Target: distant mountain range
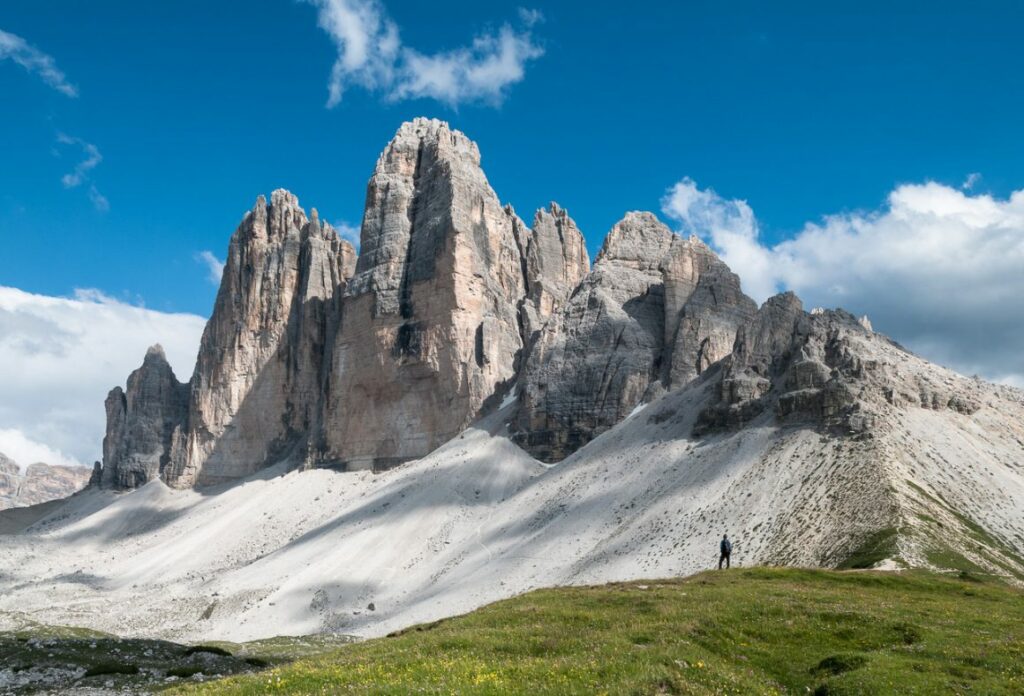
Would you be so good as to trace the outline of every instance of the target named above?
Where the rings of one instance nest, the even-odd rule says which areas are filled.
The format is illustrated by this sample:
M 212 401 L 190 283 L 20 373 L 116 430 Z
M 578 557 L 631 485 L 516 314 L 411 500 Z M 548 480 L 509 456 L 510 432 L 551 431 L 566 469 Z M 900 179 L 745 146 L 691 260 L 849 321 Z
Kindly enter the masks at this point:
M 37 463 L 30 464 L 24 470 L 12 459 L 0 452 L 0 510 L 16 507 L 25 507 L 67 497 L 85 487 L 90 478 L 91 471 L 85 468 Z

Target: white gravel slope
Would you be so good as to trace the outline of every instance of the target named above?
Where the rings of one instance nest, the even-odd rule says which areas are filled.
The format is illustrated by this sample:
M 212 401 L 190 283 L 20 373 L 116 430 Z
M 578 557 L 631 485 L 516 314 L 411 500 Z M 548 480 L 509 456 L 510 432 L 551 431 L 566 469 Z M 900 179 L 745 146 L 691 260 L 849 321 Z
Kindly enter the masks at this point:
M 173 491 L 156 482 L 127 495 L 88 490 L 21 535 L 0 537 L 0 617 L 22 614 L 40 622 L 87 626 L 122 634 L 189 640 L 242 640 L 329 630 L 368 636 L 456 614 L 536 587 L 689 574 L 715 565 L 720 534 L 727 531 L 735 541 L 734 564 L 784 563 L 834 566 L 876 529 L 899 527 L 899 556 L 915 564 L 927 564 L 923 546 L 938 540 L 996 571 L 1024 571 L 1012 558 L 1024 554 L 1024 406 L 999 399 L 972 416 L 906 408 L 885 438 L 835 439 L 809 429 L 756 423 L 736 433 L 695 440 L 686 436 L 710 386 L 700 382 L 638 411 L 564 462 L 551 466 L 536 462 L 504 437 L 511 404 L 424 459 L 379 474 L 271 470 L 235 486 L 203 491 Z M 994 541 L 981 554 L 952 509 L 981 525 Z M 941 533 L 926 526 L 921 515 L 947 521 Z

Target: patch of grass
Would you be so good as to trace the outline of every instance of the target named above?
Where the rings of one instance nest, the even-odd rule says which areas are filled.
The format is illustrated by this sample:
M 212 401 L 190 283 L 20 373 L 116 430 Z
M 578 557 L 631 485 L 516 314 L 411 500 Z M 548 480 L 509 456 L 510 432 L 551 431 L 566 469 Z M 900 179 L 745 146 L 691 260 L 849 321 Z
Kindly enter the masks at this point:
M 961 554 L 948 547 L 943 546 L 926 549 L 925 556 L 928 563 L 940 569 L 948 569 L 960 571 L 973 577 L 990 574 L 986 570 L 968 559 Z
M 755 568 L 707 573 L 684 579 L 612 584 L 598 587 L 570 587 L 536 591 L 433 625 L 427 630 L 408 629 L 391 637 L 357 643 L 257 673 L 173 688 L 174 694 L 357 693 L 388 694 L 739 694 L 771 695 L 813 693 L 833 695 L 975 693 L 999 696 L 1024 693 L 1024 592 L 996 582 L 975 583 L 927 572 L 881 573 Z
M 868 661 L 866 656 L 858 654 L 844 654 L 829 656 L 820 661 L 811 671 L 816 674 L 823 674 L 821 673 L 836 675 L 851 671 L 864 666 Z
M 880 562 L 895 555 L 896 549 L 897 532 L 896 528 L 890 527 L 879 530 L 869 536 L 842 562 L 837 566 L 841 569 L 863 569 L 872 568 Z

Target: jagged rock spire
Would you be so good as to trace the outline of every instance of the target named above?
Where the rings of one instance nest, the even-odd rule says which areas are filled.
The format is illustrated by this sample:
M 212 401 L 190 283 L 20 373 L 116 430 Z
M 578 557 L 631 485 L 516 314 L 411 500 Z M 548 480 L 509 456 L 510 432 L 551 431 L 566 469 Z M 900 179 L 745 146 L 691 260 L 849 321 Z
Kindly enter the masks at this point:
M 526 292 L 521 255 L 513 227 L 523 223 L 503 207 L 481 170 L 479 148 L 463 134 L 436 120 L 417 119 L 402 126 L 380 156 L 369 183 L 361 233 L 361 254 L 354 277 L 346 290 L 340 329 L 334 347 L 331 389 L 325 423 L 326 459 L 352 467 L 384 467 L 423 455 L 455 435 L 479 415 L 484 402 L 513 377 L 523 343 L 516 308 Z
M 116 387 L 107 395 L 106 403 L 107 426 L 103 446 L 104 467 L 100 479 L 101 486 L 113 488 L 134 488 L 160 477 L 168 467 L 173 438 L 180 436 L 186 423 L 188 407 L 188 386 L 179 382 L 166 359 L 163 348 L 158 344 L 149 348 L 141 366 L 128 377 L 126 388 Z

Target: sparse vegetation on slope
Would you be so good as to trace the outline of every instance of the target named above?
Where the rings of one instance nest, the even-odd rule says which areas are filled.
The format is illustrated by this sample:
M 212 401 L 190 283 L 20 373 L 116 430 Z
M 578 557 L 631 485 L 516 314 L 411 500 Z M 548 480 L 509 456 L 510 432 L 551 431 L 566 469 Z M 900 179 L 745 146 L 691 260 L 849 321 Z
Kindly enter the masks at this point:
M 176 689 L 179 694 L 349 693 L 564 694 L 928 694 L 951 693 L 1018 694 L 1024 692 L 1024 593 L 1000 583 L 911 571 L 901 574 L 757 568 L 700 574 L 691 578 L 541 590 L 487 606 L 464 616 L 425 625 L 257 673 Z
M 0 617 L 19 625 L 16 630 L 0 631 L 0 694 L 126 693 L 135 694 L 151 693 L 187 678 L 195 681 L 263 669 L 304 657 L 325 652 L 349 640 L 346 636 L 311 636 L 307 638 L 278 638 L 242 644 L 225 643 L 190 646 L 162 640 L 122 638 L 88 629 L 42 625 L 20 617 Z

